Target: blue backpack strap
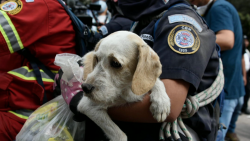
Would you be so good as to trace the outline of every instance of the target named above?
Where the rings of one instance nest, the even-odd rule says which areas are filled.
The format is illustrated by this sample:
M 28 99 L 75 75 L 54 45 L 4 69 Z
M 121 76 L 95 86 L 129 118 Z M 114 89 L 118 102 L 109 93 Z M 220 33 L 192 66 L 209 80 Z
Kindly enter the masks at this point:
M 155 39 L 155 33 L 160 20 L 160 17 L 156 22 L 154 26 L 154 31 L 153 36 Z M 164 14 L 165 14 L 165 13 L 164 12 Z
M 68 15 L 69 15 L 73 25 L 74 29 L 76 33 L 76 45 L 75 47 L 77 55 L 81 56 L 81 57 L 85 54 L 87 53 L 87 49 L 86 44 L 87 43 L 85 39 L 86 39 L 84 35 L 86 33 L 85 29 L 88 27 L 82 23 L 78 17 L 77 19 L 77 16 L 61 1 L 63 0 L 58 0 L 58 1 L 64 8 Z M 88 32 L 87 34 L 89 34 Z

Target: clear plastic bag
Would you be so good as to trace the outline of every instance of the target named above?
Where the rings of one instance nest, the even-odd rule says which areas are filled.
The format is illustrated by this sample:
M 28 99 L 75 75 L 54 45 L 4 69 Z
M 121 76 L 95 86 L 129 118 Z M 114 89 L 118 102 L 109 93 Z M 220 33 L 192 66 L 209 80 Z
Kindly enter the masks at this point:
M 74 54 L 67 53 L 63 53 L 61 54 L 57 54 L 55 58 L 54 64 L 60 67 L 64 73 L 63 72 L 62 79 L 65 81 L 69 83 L 75 82 L 79 82 L 81 83 L 83 82 L 82 77 L 83 79 L 83 71 L 77 62 L 83 59 L 79 56 Z
M 84 141 L 85 126 L 85 122 L 77 122 L 73 120 L 74 114 L 70 111 L 69 104 L 72 98 L 75 94 L 81 90 L 81 86 L 83 74 L 83 68 L 79 66 L 78 61 L 82 59 L 82 58 L 74 54 L 65 53 L 61 54 L 57 54 L 55 60 L 55 65 L 60 66 L 63 71 L 62 77 L 60 82 L 62 95 L 59 96 L 44 104 L 33 112 L 29 117 L 25 123 L 23 127 L 16 137 L 16 141 Z M 59 74 L 57 74 L 55 79 L 57 79 Z
M 85 126 L 85 122 L 77 122 L 73 120 L 73 115 L 74 115 L 70 110 L 67 104 L 64 100 L 62 96 L 59 96 L 46 103 L 33 112 L 29 117 L 25 123 L 23 127 L 16 137 L 16 141 L 84 141 Z

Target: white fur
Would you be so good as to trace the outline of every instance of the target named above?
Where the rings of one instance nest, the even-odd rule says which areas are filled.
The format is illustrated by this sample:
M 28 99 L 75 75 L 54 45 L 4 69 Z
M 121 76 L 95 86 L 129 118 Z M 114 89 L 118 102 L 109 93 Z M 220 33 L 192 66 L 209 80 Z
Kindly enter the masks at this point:
M 107 108 L 115 106 L 123 105 L 127 103 L 141 101 L 146 94 L 137 95 L 133 93 L 131 87 L 134 74 L 137 66 L 139 53 L 137 45 L 142 44 L 150 48 L 140 37 L 133 33 L 124 31 L 120 31 L 115 33 L 114 33 L 103 39 L 93 52 L 88 53 L 83 59 L 85 63 L 84 65 L 91 65 L 87 63 L 93 63 L 93 69 L 88 75 L 85 82 L 94 86 L 94 90 L 89 94 L 84 94 L 86 95 L 80 101 L 78 105 L 78 110 L 86 115 L 98 125 L 104 132 L 111 141 L 127 141 L 127 136 L 120 129 L 111 119 L 107 113 Z M 166 119 L 170 112 L 170 100 L 165 90 L 164 84 L 159 78 L 155 78 L 155 83 L 151 90 L 150 98 L 152 103 L 150 107 L 150 111 L 152 112 L 153 116 L 158 122 L 162 122 Z M 120 68 L 111 68 L 110 62 L 114 59 L 119 62 L 123 66 Z M 89 54 L 93 54 L 94 57 L 93 62 L 85 62 L 86 58 Z M 151 48 L 149 55 L 157 55 Z M 96 61 L 95 57 L 99 58 L 97 63 Z

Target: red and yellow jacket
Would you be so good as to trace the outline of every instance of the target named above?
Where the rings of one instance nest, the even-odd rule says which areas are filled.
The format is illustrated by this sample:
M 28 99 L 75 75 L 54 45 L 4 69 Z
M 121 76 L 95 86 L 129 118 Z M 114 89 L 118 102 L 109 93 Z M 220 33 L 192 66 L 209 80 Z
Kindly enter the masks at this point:
M 43 88 L 37 83 L 36 78 L 28 61 L 21 55 L 16 52 L 24 48 L 28 48 L 32 54 L 51 70 L 51 71 L 56 73 L 59 68 L 54 65 L 54 59 L 56 54 L 65 53 L 75 53 L 75 33 L 70 18 L 65 11 L 63 7 L 59 4 L 57 0 L 10 0 L 0 4 L 0 79 L 0 111 L 8 111 L 18 115 L 18 114 L 12 111 L 23 109 L 35 110 L 42 104 L 43 96 Z M 49 77 L 41 70 L 40 70 L 45 87 L 46 93 L 48 98 L 51 98 L 52 91 L 52 87 L 54 80 Z

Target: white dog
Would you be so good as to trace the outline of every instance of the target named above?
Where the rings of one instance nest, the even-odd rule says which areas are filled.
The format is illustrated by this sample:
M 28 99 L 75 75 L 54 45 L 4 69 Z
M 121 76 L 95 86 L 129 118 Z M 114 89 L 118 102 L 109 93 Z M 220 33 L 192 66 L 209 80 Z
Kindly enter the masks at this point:
M 151 102 L 150 110 L 154 117 L 158 122 L 162 122 L 166 119 L 170 112 L 170 100 L 165 90 L 163 82 L 158 78 L 161 73 L 161 64 L 158 55 L 137 35 L 131 32 L 124 31 L 120 31 L 112 34 L 103 39 L 96 45 L 95 50 L 87 54 L 83 57 L 84 71 L 84 82 L 82 86 L 85 95 L 80 101 L 77 108 L 81 112 L 86 115 L 100 127 L 111 141 L 127 141 L 127 137 L 111 119 L 107 113 L 107 108 L 121 105 L 132 102 L 137 102 L 142 100 L 145 94 L 146 94 L 151 90 L 150 98 Z

